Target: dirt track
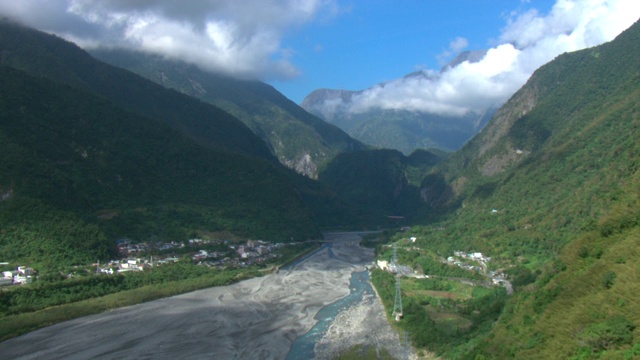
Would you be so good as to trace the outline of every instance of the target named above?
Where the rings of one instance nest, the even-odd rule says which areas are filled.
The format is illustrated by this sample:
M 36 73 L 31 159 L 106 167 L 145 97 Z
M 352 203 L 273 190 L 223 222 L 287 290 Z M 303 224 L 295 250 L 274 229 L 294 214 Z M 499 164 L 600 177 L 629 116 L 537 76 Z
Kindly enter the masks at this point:
M 161 358 L 252 359 L 284 359 L 294 339 L 308 331 L 315 322 L 313 317 L 320 308 L 346 295 L 349 291 L 349 281 L 352 271 L 361 270 L 373 260 L 373 251 L 353 245 L 350 241 L 357 239 L 351 233 L 334 236 L 345 243 L 336 243 L 332 250 L 325 248 L 292 269 L 224 287 L 211 288 L 74 320 L 52 326 L 0 343 L 0 353 L 4 359 L 157 359 Z

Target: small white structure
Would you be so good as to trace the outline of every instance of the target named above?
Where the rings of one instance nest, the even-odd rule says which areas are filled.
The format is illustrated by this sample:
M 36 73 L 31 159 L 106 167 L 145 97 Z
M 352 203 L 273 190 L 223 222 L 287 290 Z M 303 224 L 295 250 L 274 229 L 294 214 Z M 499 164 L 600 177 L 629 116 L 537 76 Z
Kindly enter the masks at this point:
M 377 263 L 378 268 L 385 271 L 388 270 L 388 265 L 389 265 L 388 261 L 382 260 L 378 260 Z
M 414 242 L 418 239 L 416 237 L 412 237 L 410 238 L 411 242 Z
M 15 284 L 26 284 L 31 283 L 32 279 L 32 276 L 18 275 L 14 277 L 13 282 Z

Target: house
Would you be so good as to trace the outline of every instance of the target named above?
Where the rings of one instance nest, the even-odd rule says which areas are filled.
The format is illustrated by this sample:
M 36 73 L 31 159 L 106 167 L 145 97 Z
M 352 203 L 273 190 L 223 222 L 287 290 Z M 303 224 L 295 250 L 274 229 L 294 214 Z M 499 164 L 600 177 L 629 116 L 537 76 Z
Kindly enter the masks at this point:
M 245 249 L 244 246 L 240 245 L 236 251 L 237 254 L 241 256 L 245 253 Z
M 386 271 L 388 269 L 389 265 L 388 261 L 382 260 L 378 260 L 377 263 L 378 268 L 379 268 Z
M 16 284 L 26 284 L 31 283 L 32 279 L 32 276 L 18 275 L 13 278 L 13 283 Z

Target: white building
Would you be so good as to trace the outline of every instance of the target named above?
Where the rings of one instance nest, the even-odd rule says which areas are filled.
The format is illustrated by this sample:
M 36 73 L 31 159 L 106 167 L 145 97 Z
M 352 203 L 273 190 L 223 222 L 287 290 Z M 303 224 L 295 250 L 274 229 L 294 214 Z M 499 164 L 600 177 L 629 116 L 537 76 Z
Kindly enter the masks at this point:
M 389 265 L 388 261 L 382 260 L 378 260 L 377 263 L 378 268 L 379 268 L 386 271 L 388 269 L 388 265 Z

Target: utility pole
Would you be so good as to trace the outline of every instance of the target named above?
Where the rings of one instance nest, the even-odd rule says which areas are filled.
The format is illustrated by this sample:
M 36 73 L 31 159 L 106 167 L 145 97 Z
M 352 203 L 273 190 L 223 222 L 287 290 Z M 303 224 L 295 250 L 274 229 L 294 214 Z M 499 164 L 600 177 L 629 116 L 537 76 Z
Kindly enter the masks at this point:
M 396 280 L 395 285 L 396 290 L 393 315 L 396 321 L 400 321 L 403 316 L 402 300 L 401 295 L 401 285 L 400 278 L 397 274 L 395 280 Z
M 393 257 L 392 262 L 396 271 L 395 280 L 395 289 L 396 287 L 394 306 L 393 315 L 396 321 L 400 321 L 403 315 L 402 303 L 401 292 L 401 285 L 399 272 L 397 270 L 398 269 L 397 264 L 397 246 L 394 242 L 393 249 Z

